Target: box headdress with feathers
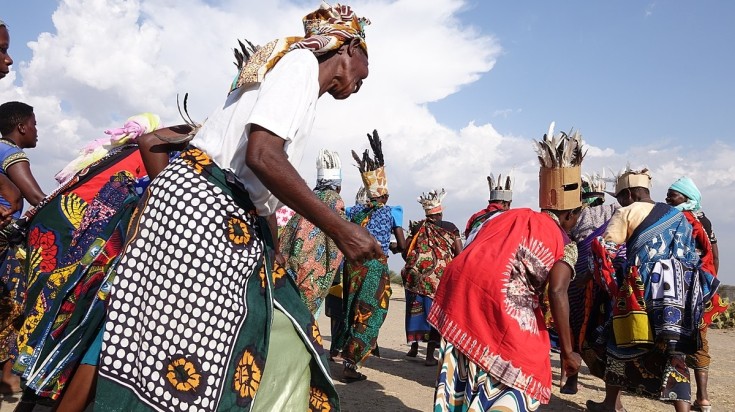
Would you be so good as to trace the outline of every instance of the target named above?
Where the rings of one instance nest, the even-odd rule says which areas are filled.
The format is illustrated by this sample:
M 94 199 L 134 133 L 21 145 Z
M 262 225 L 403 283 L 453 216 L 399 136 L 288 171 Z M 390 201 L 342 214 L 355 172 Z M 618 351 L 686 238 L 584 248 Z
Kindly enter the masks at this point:
M 374 158 L 371 159 L 368 148 L 364 152 L 361 158 L 353 149 L 352 156 L 357 161 L 357 166 L 361 174 L 361 178 L 370 198 L 379 197 L 388 194 L 387 179 L 385 174 L 383 153 L 382 150 L 382 143 L 376 130 L 374 130 L 372 135 L 368 133 L 367 135 L 372 149 Z
M 615 181 L 616 183 L 614 192 L 607 192 L 613 196 L 617 196 L 622 190 L 635 187 L 641 187 L 649 189 L 651 188 L 651 182 L 652 178 L 648 169 L 646 167 L 639 170 L 632 170 L 629 163 L 621 172 L 616 175 Z
M 582 205 L 581 188 L 581 163 L 586 153 L 582 150 L 582 137 L 578 131 L 562 132 L 554 136 L 554 123 L 552 121 L 547 132 L 540 141 L 534 141 L 534 147 L 537 153 L 540 164 L 539 181 L 539 205 L 540 209 L 561 210 L 569 210 L 578 208 Z
M 506 176 L 504 181 L 502 175 L 498 175 L 497 181 L 492 173 L 487 177 L 490 194 L 489 201 L 501 201 L 512 202 L 512 180 L 510 176 Z
M 446 192 L 442 187 L 441 191 L 434 190 L 427 193 L 423 193 L 416 199 L 422 206 L 427 216 L 429 215 L 441 213 L 443 212 L 442 200 L 446 196 Z

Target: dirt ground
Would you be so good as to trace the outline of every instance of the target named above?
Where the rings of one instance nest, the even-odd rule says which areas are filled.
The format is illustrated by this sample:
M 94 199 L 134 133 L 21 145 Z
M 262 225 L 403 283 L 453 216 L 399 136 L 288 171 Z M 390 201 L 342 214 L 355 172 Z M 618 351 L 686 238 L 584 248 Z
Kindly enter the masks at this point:
M 343 411 L 352 412 L 385 411 L 432 411 L 433 393 L 437 368 L 424 366 L 425 344 L 420 345 L 419 358 L 406 358 L 405 353 L 409 348 L 405 341 L 404 326 L 405 300 L 403 288 L 393 284 L 394 292 L 386 321 L 383 326 L 379 340 L 381 358 L 371 357 L 360 371 L 369 377 L 366 381 L 345 384 L 335 380 L 340 397 Z M 731 345 L 735 340 L 735 331 L 709 330 L 708 335 L 713 362 L 710 370 L 709 391 L 714 411 L 735 411 L 735 355 Z M 601 380 L 591 376 L 584 366 L 580 378 L 580 391 L 575 395 L 561 395 L 558 390 L 559 370 L 559 355 L 551 354 L 555 385 L 551 404 L 540 407 L 542 411 L 585 411 L 584 403 L 588 399 L 599 401 L 604 398 L 604 386 Z M 629 412 L 673 411 L 673 407 L 660 402 L 631 396 L 624 396 L 624 405 Z M 12 412 L 18 397 L 7 396 L 0 401 L 0 412 Z M 322 316 L 319 320 L 326 348 L 330 341 L 329 318 Z M 336 377 L 341 375 L 342 366 L 332 363 L 332 375 Z
M 437 368 L 424 366 L 425 345 L 421 344 L 419 358 L 407 358 L 404 353 L 410 348 L 405 341 L 404 323 L 405 305 L 404 290 L 399 286 L 393 284 L 393 293 L 387 318 L 381 330 L 379 341 L 381 358 L 370 357 L 360 371 L 369 377 L 366 381 L 345 384 L 335 380 L 340 397 L 343 411 L 351 412 L 382 411 L 432 411 L 434 385 Z M 731 346 L 735 341 L 735 331 L 709 330 L 708 335 L 710 348 L 713 359 L 708 388 L 714 411 L 735 411 L 735 399 L 732 395 L 735 390 L 735 353 Z M 555 386 L 550 404 L 541 407 L 540 411 L 584 411 L 586 399 L 601 401 L 604 397 L 604 385 L 601 380 L 592 376 L 584 366 L 580 374 L 579 391 L 576 395 L 563 395 L 559 393 L 559 356 L 552 353 L 551 357 Z M 632 396 L 623 396 L 623 402 L 628 412 L 674 411 L 673 407 L 661 402 Z M 320 326 L 324 339 L 329 340 L 329 318 L 322 316 Z M 332 375 L 337 378 L 341 373 L 341 366 L 333 363 Z

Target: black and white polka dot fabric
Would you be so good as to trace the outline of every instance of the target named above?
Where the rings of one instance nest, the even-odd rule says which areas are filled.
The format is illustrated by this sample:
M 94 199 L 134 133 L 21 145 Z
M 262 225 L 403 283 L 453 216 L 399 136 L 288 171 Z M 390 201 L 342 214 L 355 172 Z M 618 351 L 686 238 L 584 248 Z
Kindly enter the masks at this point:
M 247 313 L 246 290 L 248 282 L 260 282 L 259 276 L 252 276 L 263 256 L 264 246 L 255 234 L 256 217 L 236 204 L 233 199 L 182 159 L 175 159 L 149 187 L 140 214 L 132 223 L 127 246 L 119 264 L 110 302 L 99 368 L 102 376 L 130 389 L 145 403 L 157 410 L 188 411 L 215 410 L 225 387 L 225 377 L 233 355 L 233 348 Z

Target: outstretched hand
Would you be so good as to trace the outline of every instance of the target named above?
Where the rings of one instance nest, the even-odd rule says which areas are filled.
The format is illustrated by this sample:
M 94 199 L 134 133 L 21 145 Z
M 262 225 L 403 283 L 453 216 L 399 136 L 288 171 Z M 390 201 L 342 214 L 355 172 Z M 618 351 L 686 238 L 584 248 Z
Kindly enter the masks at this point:
M 350 261 L 361 262 L 367 260 L 379 258 L 384 255 L 383 251 L 379 242 L 364 228 L 358 225 L 351 223 L 345 221 L 340 230 L 337 236 L 334 237 L 334 240 L 339 249 L 344 253 L 346 260 Z

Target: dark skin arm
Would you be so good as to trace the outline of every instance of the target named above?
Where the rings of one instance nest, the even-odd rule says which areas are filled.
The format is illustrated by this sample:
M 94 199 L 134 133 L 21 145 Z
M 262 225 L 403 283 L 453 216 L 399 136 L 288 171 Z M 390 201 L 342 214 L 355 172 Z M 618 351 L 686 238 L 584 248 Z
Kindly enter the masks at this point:
M 714 263 L 715 271 L 719 273 L 719 254 L 718 245 L 717 243 L 713 243 L 712 245 L 711 243 L 712 249 L 713 261 Z
M 354 261 L 362 261 L 380 257 L 383 253 L 379 243 L 363 228 L 358 225 L 348 222 L 341 217 L 318 198 L 314 194 L 290 163 L 283 149 L 285 141 L 268 130 L 256 125 L 251 125 L 246 158 L 246 163 L 268 190 L 282 202 L 310 221 L 332 239 L 344 254 L 347 260 Z
M 169 160 L 169 152 L 178 150 L 182 150 L 187 146 L 188 142 L 176 144 L 170 143 L 160 139 L 158 136 L 162 136 L 169 139 L 181 139 L 193 129 L 187 125 L 178 125 L 157 130 L 154 132 L 140 136 L 137 140 L 142 159 L 147 172 L 151 180 L 155 178 L 168 164 Z
M 572 276 L 572 269 L 566 262 L 558 261 L 553 266 L 549 275 L 549 286 L 548 291 L 551 311 L 554 321 L 555 328 L 560 338 L 561 354 L 562 365 L 568 377 L 577 373 L 581 365 L 581 356 L 573 351 L 573 344 L 571 336 L 571 329 L 569 323 L 569 302 L 567 293 Z
M 10 180 L 11 180 L 20 191 L 22 195 L 32 206 L 36 206 L 45 196 L 33 175 L 32 175 L 29 162 L 23 161 L 11 165 L 6 171 Z
M 8 224 L 14 212 L 22 209 L 22 196 L 20 190 L 12 182 L 8 177 L 3 174 L 0 174 L 0 196 L 10 204 L 10 208 L 0 207 L 0 221 L 2 222 L 3 226 Z
M 398 226 L 393 229 L 393 232 L 396 239 L 395 248 L 391 242 L 391 249 L 390 247 L 391 252 L 395 254 L 404 252 L 406 250 L 407 246 L 405 237 L 404 232 L 402 227 Z
M 455 256 L 459 255 L 463 248 L 462 241 L 458 233 L 455 237 L 455 238 L 454 242 L 452 246 L 453 255 Z

